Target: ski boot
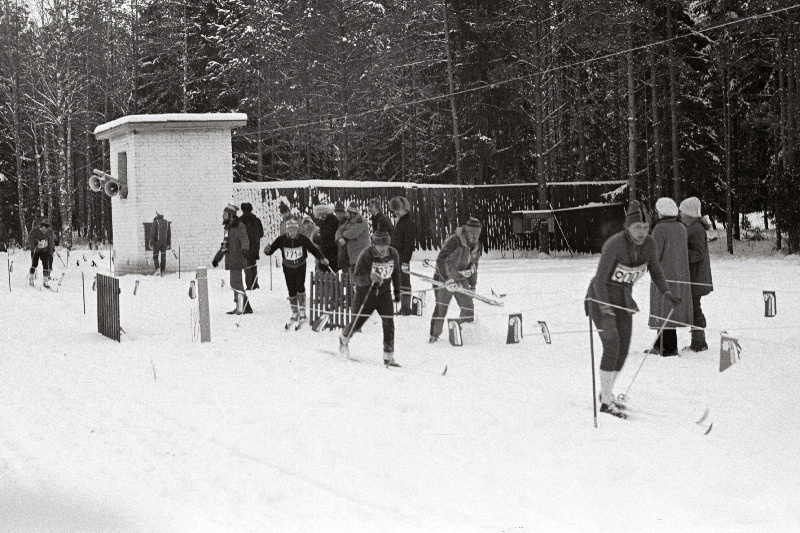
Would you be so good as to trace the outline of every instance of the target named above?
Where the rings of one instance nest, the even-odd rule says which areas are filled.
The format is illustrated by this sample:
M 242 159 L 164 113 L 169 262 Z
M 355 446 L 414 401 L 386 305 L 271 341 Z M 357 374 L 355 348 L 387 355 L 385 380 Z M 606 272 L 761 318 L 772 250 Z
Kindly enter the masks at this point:
M 394 360 L 393 356 L 393 352 L 384 352 L 383 355 L 384 364 L 386 368 L 393 367 L 402 367 Z
M 618 408 L 614 402 L 608 403 L 601 403 L 600 412 L 603 413 L 607 413 L 618 418 L 623 419 L 627 419 L 628 415 Z
M 34 287 L 35 283 L 35 275 L 32 271 L 28 276 L 28 284 L 32 287 Z
M 339 337 L 339 353 L 349 358 L 350 356 L 349 348 L 348 343 L 349 345 L 349 338 L 345 337 L 343 333 L 340 333 L 338 339 Z

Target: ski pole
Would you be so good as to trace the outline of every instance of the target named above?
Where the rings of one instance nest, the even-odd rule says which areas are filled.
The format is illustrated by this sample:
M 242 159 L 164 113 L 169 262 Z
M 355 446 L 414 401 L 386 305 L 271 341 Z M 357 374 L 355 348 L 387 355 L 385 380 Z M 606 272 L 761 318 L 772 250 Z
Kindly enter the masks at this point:
M 593 337 L 593 325 L 591 317 L 589 317 L 590 347 L 591 358 L 592 378 L 592 391 L 593 405 L 594 423 L 594 427 L 597 428 L 597 398 L 596 389 L 595 366 L 594 350 Z
M 631 388 L 643 365 L 649 355 L 650 355 L 648 351 L 640 364 L 629 385 L 624 394 L 618 396 L 618 400 L 625 402 L 628 398 L 628 393 Z M 674 311 L 674 308 L 671 308 L 666 318 L 661 326 L 660 326 L 658 334 L 660 336 L 662 335 L 666 325 L 669 321 Z
M 346 343 L 348 343 L 352 335 L 355 328 L 355 321 L 361 316 L 367 300 L 371 294 L 373 287 L 376 287 L 376 283 L 373 281 L 367 291 L 359 309 L 355 317 L 349 325 L 350 329 L 346 338 Z

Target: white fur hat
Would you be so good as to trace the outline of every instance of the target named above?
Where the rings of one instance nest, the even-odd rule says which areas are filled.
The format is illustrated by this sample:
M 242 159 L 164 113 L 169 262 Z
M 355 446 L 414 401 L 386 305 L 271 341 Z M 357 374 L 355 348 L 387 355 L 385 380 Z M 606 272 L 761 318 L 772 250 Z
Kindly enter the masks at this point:
M 690 197 L 683 200 L 680 205 L 680 212 L 688 216 L 696 218 L 701 218 L 701 203 L 699 199 L 695 197 Z
M 677 217 L 679 212 L 678 206 L 673 199 L 666 197 L 662 197 L 657 200 L 656 205 L 656 210 L 660 217 Z

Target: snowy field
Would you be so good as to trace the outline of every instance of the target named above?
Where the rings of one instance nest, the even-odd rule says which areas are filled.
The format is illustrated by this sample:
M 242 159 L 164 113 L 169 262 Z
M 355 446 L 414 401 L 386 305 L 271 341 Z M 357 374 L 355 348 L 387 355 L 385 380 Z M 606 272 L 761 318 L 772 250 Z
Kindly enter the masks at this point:
M 648 357 L 629 392 L 635 416 L 626 422 L 600 413 L 594 428 L 588 323 L 581 301 L 599 258 L 488 258 L 481 263 L 478 291 L 507 293 L 504 309 L 477 304 L 477 324 L 465 327 L 463 347 L 427 343 L 432 300 L 429 292 L 423 317 L 397 317 L 396 358 L 403 368 L 386 370 L 381 363 L 381 323 L 374 317 L 350 343 L 356 363 L 337 355 L 337 332 L 283 331 L 289 311 L 282 274 L 275 268 L 271 292 L 268 265 L 261 266 L 262 289 L 252 294 L 255 315 L 226 316 L 233 303 L 224 270 L 209 270 L 213 343 L 192 340 L 188 286 L 193 274 L 121 277 L 122 343 L 98 335 L 91 266 L 70 264 L 58 293 L 26 287 L 27 254 L 16 252 L 11 280 L 0 279 L 0 315 L 3 324 L 0 364 L 0 532 L 477 531 L 800 531 L 800 447 L 800 310 L 800 258 L 783 256 L 711 259 L 716 289 L 705 301 L 710 351 L 674 358 Z M 631 354 L 616 391 L 624 393 L 655 334 L 646 327 L 649 281 L 639 282 L 634 294 L 643 312 L 635 316 Z M 740 339 L 741 361 L 719 373 L 719 336 L 721 329 Z M 524 336 L 520 344 L 505 344 L 507 314 L 523 312 Z M 777 290 L 777 317 L 765 319 L 762 290 Z M 553 343 L 546 345 L 535 321 L 548 321 Z M 86 315 L 82 303 L 81 270 L 86 274 Z M 689 344 L 689 332 L 678 330 L 680 346 Z M 56 257 L 55 278 L 65 270 Z M 602 350 L 595 334 L 596 365 Z M 703 426 L 694 422 L 708 409 Z M 411 270 L 426 272 L 420 261 Z M 713 245 L 724 249 L 724 236 Z

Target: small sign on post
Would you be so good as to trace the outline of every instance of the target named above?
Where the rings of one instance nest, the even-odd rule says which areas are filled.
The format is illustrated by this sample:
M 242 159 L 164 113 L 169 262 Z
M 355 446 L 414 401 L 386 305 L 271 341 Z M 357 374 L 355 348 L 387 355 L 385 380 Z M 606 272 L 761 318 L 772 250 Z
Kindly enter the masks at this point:
M 208 287 L 207 270 L 204 266 L 196 269 L 196 275 L 199 312 L 200 330 L 201 342 L 211 342 L 210 319 L 208 293 Z
M 519 343 L 522 337 L 522 313 L 517 313 L 515 314 L 510 314 L 508 321 L 507 344 L 514 344 Z
M 451 345 L 456 346 L 462 346 L 463 344 L 461 325 L 461 319 L 448 319 L 449 341 Z
M 764 317 L 775 317 L 777 312 L 776 305 L 776 295 L 775 291 L 763 291 L 763 296 L 765 308 L 764 313 Z
M 736 339 L 727 335 L 723 332 L 721 336 L 720 355 L 720 362 L 719 371 L 722 372 L 730 367 L 740 359 L 741 347 Z

